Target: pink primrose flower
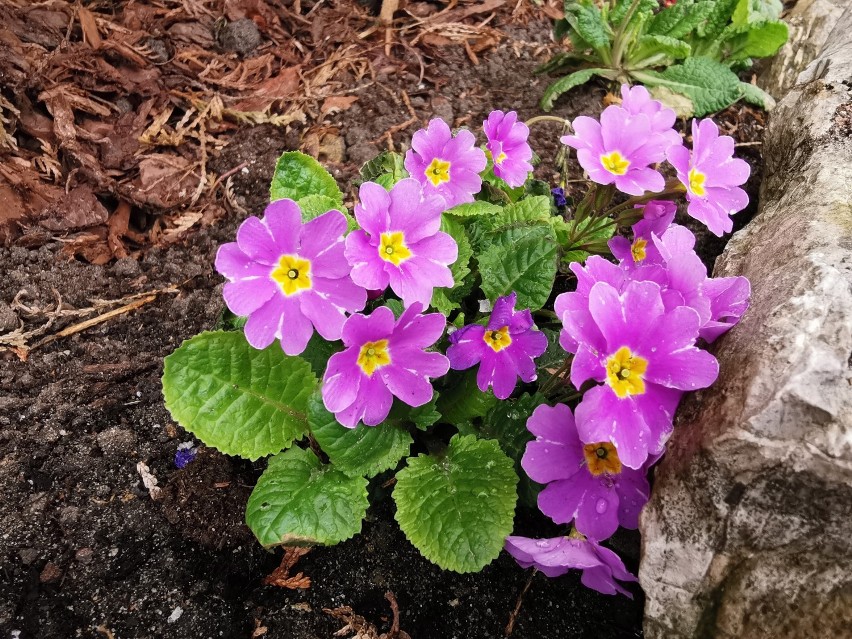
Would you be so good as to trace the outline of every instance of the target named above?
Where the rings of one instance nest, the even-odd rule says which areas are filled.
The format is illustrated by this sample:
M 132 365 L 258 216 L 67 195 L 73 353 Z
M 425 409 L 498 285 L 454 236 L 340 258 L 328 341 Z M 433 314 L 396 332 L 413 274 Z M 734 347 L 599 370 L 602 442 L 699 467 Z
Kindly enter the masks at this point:
M 730 216 L 746 207 L 748 203 L 748 197 L 745 191 L 738 187 L 747 181 L 750 171 L 748 163 L 741 159 L 734 158 L 734 140 L 729 136 L 720 136 L 717 125 L 710 119 L 692 121 L 693 147 L 692 151 L 683 146 L 672 146 L 667 151 L 668 160 L 676 169 L 678 179 L 686 186 L 686 197 L 689 203 L 687 211 L 689 215 L 705 224 L 711 232 L 718 236 L 731 231 L 733 226 Z
M 477 374 L 477 386 L 484 393 L 491 385 L 498 399 L 507 399 L 514 390 L 519 376 L 525 383 L 536 380 L 536 368 L 534 359 L 544 353 L 547 347 L 547 337 L 535 329 L 529 308 L 515 313 L 516 293 L 508 295 L 497 299 L 487 325 L 473 324 L 464 327 L 450 334 L 451 345 L 446 352 L 452 369 L 463 370 L 480 363 Z
M 610 442 L 616 447 L 620 462 L 630 468 L 639 469 L 650 456 L 661 452 L 671 431 L 674 412 L 683 391 L 690 391 L 709 386 L 718 376 L 718 364 L 713 356 L 695 346 L 701 322 L 697 311 L 684 305 L 666 311 L 660 285 L 652 281 L 628 281 L 622 291 L 604 280 L 593 284 L 586 297 L 582 292 L 562 294 L 558 309 L 567 337 L 561 343 L 576 347 L 571 372 L 571 383 L 578 389 L 589 379 L 602 384 L 587 390 L 575 412 L 577 428 L 583 443 Z
M 224 244 L 219 248 L 215 264 L 217 271 L 227 278 L 223 293 L 228 308 L 237 315 L 248 316 L 244 329 L 247 341 L 255 348 L 264 349 L 277 338 L 287 355 L 297 355 L 303 352 L 314 330 L 327 340 L 340 339 L 347 312 L 362 310 L 366 302 L 366 290 L 352 281 L 349 266 L 344 258 L 344 237 L 347 227 L 346 219 L 340 211 L 330 211 L 303 224 L 299 206 L 293 200 L 283 199 L 269 203 L 263 220 L 253 217 L 247 218 L 238 229 L 236 242 Z
M 427 194 L 442 196 L 445 210 L 462 203 L 472 202 L 481 188 L 480 172 L 484 170 L 487 164 L 485 153 L 477 147 L 474 135 L 466 129 L 462 129 L 453 137 L 450 128 L 442 119 L 437 118 L 430 121 L 427 128 L 416 131 L 412 138 L 412 148 L 406 152 L 404 166 L 411 176 L 419 181 Z
M 433 398 L 433 389 L 430 380 L 445 375 L 449 368 L 449 361 L 442 353 L 424 351 L 442 336 L 447 319 L 439 313 L 421 314 L 424 306 L 415 302 L 396 320 L 388 307 L 379 307 L 369 316 L 358 314 L 352 315 L 343 326 L 342 339 L 346 348 L 329 359 L 322 386 L 322 395 L 325 406 L 344 427 L 355 428 L 361 420 L 365 425 L 374 426 L 384 421 L 389 413 L 394 396 L 411 406 L 422 406 Z
M 534 567 L 549 577 L 561 576 L 571 569 L 582 570 L 581 581 L 585 586 L 605 594 L 612 595 L 619 593 L 632 599 L 632 594 L 620 585 L 616 580 L 623 582 L 638 582 L 637 578 L 628 571 L 617 554 L 592 540 L 573 535 L 547 539 L 533 539 L 516 536 L 506 537 L 505 550 L 524 568 Z
M 661 192 L 666 184 L 663 176 L 651 166 L 665 159 L 666 149 L 670 144 L 668 137 L 653 130 L 651 118 L 643 113 L 634 115 L 622 107 L 611 105 L 604 110 L 599 121 L 586 116 L 579 116 L 572 123 L 574 135 L 563 136 L 560 141 L 577 150 L 578 161 L 593 182 L 605 185 L 613 184 L 622 192 L 633 195 L 643 195 L 646 191 Z
M 434 287 L 452 287 L 454 283 L 449 266 L 457 259 L 458 248 L 454 239 L 446 233 L 439 231 L 444 204 L 440 198 L 425 195 L 418 180 L 410 178 L 399 181 L 389 192 L 379 185 L 371 182 L 362 183 L 359 191 L 360 203 L 355 206 L 355 217 L 362 229 L 351 232 L 346 239 L 345 256 L 352 268 L 351 277 L 355 283 L 369 290 L 383 290 L 389 285 L 407 307 L 419 301 L 425 308 L 430 303 Z
M 519 122 L 515 110 L 508 113 L 494 110 L 490 113 L 487 119 L 483 124 L 483 129 L 488 141 L 485 148 L 491 153 L 494 169 L 494 174 L 505 181 L 512 188 L 523 186 L 533 168 L 530 162 L 532 155 L 532 151 L 527 141 L 529 134 L 529 129 L 525 123 Z
M 621 88 L 622 100 L 621 106 L 632 115 L 644 114 L 650 119 L 652 131 L 665 137 L 669 146 L 682 145 L 682 139 L 679 133 L 673 128 L 676 118 L 675 112 L 671 109 L 664 107 L 661 102 L 652 99 L 648 91 L 644 86 L 638 85 L 631 87 L 627 84 L 623 84 Z
M 537 498 L 540 510 L 558 524 L 573 522 L 578 532 L 599 542 L 609 537 L 621 526 L 632 529 L 638 528 L 639 515 L 649 496 L 649 487 L 644 466 L 637 471 L 623 465 L 614 446 L 608 441 L 594 442 L 585 444 L 580 440 L 570 408 L 562 403 L 552 407 L 545 405 L 538 406 L 527 421 L 527 427 L 537 438 L 528 443 L 522 459 L 522 466 L 531 479 L 546 486 Z

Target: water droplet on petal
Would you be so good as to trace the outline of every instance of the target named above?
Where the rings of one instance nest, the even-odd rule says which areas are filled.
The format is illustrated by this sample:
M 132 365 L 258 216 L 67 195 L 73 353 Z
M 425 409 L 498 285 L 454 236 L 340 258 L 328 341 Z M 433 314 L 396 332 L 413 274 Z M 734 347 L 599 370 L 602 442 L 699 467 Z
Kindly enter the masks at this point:
M 599 499 L 596 504 L 596 512 L 599 514 L 603 514 L 607 509 L 608 504 L 607 504 L 606 500 L 602 499 Z

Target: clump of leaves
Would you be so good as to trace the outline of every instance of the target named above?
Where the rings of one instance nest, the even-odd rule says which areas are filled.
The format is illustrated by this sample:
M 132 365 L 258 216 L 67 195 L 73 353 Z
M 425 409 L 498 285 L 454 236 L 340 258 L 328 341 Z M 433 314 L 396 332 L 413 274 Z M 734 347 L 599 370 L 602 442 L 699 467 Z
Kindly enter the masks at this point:
M 558 39 L 569 38 L 572 50 L 560 53 L 540 68 L 538 72 L 573 71 L 549 86 L 542 97 L 541 107 L 548 112 L 560 95 L 596 77 L 618 82 L 642 83 L 647 86 L 655 97 L 685 116 L 700 116 L 720 110 L 741 99 L 767 110 L 775 106 L 772 97 L 756 86 L 740 80 L 736 73 L 751 67 L 754 58 L 773 56 L 788 38 L 787 24 L 778 19 L 783 7 L 780 0 L 678 0 L 661 9 L 658 0 L 565 0 L 565 17 L 555 24 L 555 34 Z

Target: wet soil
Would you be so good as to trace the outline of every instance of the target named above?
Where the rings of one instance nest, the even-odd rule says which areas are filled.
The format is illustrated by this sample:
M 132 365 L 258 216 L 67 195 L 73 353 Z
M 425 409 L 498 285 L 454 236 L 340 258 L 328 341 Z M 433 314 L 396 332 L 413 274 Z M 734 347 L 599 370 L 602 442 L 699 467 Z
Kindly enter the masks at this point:
M 25 363 L 7 351 L 0 358 L 0 637 L 40 638 L 69 637 L 266 637 L 280 639 L 326 639 L 345 624 L 322 611 L 348 605 L 383 632 L 390 628 L 390 609 L 383 595 L 390 589 L 399 601 L 402 628 L 415 639 L 500 638 L 529 575 L 504 554 L 479 574 L 463 575 L 442 571 L 421 557 L 398 530 L 387 490 L 374 486 L 374 500 L 360 535 L 333 548 L 314 548 L 296 567 L 313 580 L 309 589 L 290 591 L 260 583 L 280 562 L 280 551 L 268 552 L 258 546 L 242 522 L 245 500 L 263 466 L 205 450 L 182 471 L 174 468 L 176 446 L 191 438 L 172 422 L 159 391 L 163 357 L 192 335 L 215 326 L 222 313 L 221 279 L 211 268 L 217 245 L 230 240 L 245 214 L 262 214 L 275 157 L 300 145 L 299 131 L 264 126 L 245 129 L 211 163 L 218 174 L 246 162 L 233 181 L 237 204 L 246 211 L 192 233 L 181 244 L 147 249 L 138 261 L 128 258 L 101 267 L 63 258 L 60 240 L 34 250 L 18 247 L 0 249 L 0 333 L 11 330 L 22 317 L 29 328 L 44 321 L 44 310 L 86 308 L 96 299 L 109 300 L 175 286 L 178 293 L 165 292 L 139 309 L 33 351 Z M 387 146 L 386 131 L 410 117 L 400 93 L 405 90 L 421 122 L 435 115 L 476 129 L 492 108 L 516 109 L 524 119 L 538 114 L 537 101 L 548 79 L 535 77 L 536 49 L 549 41 L 549 25 L 536 21 L 525 27 L 506 27 L 508 39 L 473 67 L 461 48 L 447 48 L 444 58 L 428 62 L 423 82 L 416 74 L 378 75 L 385 88 L 367 87 L 351 109 L 328 119 L 346 141 L 343 161 L 329 166 L 346 193 L 359 164 Z M 642 592 L 633 586 L 634 599 L 604 596 L 580 586 L 577 574 L 551 580 L 538 573 L 527 592 L 512 636 L 521 639 L 584 637 L 604 638 L 641 637 Z M 561 99 L 554 115 L 598 114 L 606 90 L 595 84 Z M 539 155 L 552 159 L 558 147 L 559 125 L 543 124 L 534 129 L 531 142 Z M 635 572 L 640 544 L 637 534 L 623 531 L 610 542 Z M 532 511 L 518 511 L 517 533 L 542 536 L 556 531 Z M 136 469 L 143 460 L 162 487 L 160 499 L 152 500 Z M 555 166 L 547 161 L 536 170 L 540 178 L 553 181 Z M 419 124 L 391 135 L 397 150 Z M 54 321 L 49 333 L 78 320 L 67 315 Z M 703 255 L 710 263 L 720 247 Z

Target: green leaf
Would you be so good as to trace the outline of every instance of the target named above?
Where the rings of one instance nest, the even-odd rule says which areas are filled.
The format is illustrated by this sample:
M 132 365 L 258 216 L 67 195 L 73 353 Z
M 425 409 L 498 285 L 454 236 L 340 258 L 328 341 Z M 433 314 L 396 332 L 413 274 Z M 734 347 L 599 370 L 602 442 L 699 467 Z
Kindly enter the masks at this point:
M 580 66 L 587 62 L 591 62 L 595 59 L 591 56 L 571 51 L 573 52 L 560 52 L 556 54 L 549 60 L 535 69 L 534 73 L 539 74 L 563 71 L 569 68 Z
M 515 461 L 519 462 L 525 450 L 527 442 L 535 438 L 526 427 L 527 420 L 537 406 L 546 403 L 546 399 L 542 395 L 525 393 L 515 400 L 507 400 L 497 403 L 482 421 L 479 431 L 481 437 L 498 441 L 503 452 Z
M 658 0 L 641 0 L 630 21 L 630 25 L 636 25 L 648 19 L 659 6 Z M 614 7 L 607 17 L 611 25 L 619 26 L 629 10 L 633 0 L 617 0 Z
M 766 20 L 778 20 L 783 10 L 783 3 L 779 0 L 739 0 L 732 16 L 732 24 L 738 25 L 756 22 L 762 22 Z
M 565 362 L 567 355 L 566 351 L 562 347 L 559 342 L 560 331 L 552 329 L 545 328 L 541 331 L 546 335 L 548 342 L 547 348 L 544 354 L 536 359 L 537 374 L 539 378 L 539 382 L 544 382 L 551 376 L 551 372 L 561 367 Z
M 327 341 L 315 332 L 311 337 L 307 345 L 305 350 L 299 357 L 309 363 L 317 378 L 321 379 L 326 369 L 329 358 L 337 352 L 343 350 L 343 345 L 341 341 Z
M 739 0 L 714 0 L 708 3 L 710 7 L 703 22 L 697 26 L 696 31 L 698 36 L 709 41 L 713 41 L 719 36 L 729 23 Z
M 394 152 L 386 151 L 369 161 L 362 166 L 359 172 L 363 181 L 377 181 L 384 176 L 389 176 L 389 180 L 391 185 L 408 176 L 408 174 L 404 167 L 404 157 L 400 154 Z M 387 186 L 384 188 L 391 188 Z
M 320 195 L 328 197 L 334 204 L 333 208 L 343 211 L 343 196 L 334 178 L 313 158 L 300 152 L 284 152 L 277 161 L 270 188 L 270 201 L 287 198 L 297 201 L 308 195 Z
M 475 202 L 461 204 L 451 208 L 444 212 L 443 216 L 450 216 L 458 218 L 465 218 L 485 216 L 491 216 L 500 213 L 503 208 L 498 205 L 483 201 L 473 201 Z
M 302 197 L 297 203 L 302 211 L 302 221 L 306 222 L 332 210 L 340 211 L 346 219 L 349 231 L 359 228 L 355 220 L 346 208 L 337 204 L 334 199 L 324 195 L 318 195 L 314 194 Z
M 547 225 L 552 217 L 551 197 L 543 195 L 528 197 L 518 202 L 508 205 L 494 215 L 476 220 L 476 224 L 485 232 L 491 234 L 496 234 L 511 228 Z
M 408 467 L 399 472 L 393 494 L 397 506 L 396 519 L 407 538 L 428 559 L 443 568 L 462 573 L 478 571 L 498 556 L 512 527 L 517 496 L 516 487 L 518 480 L 512 461 L 500 449 L 497 442 L 456 435 L 451 439 L 446 455 L 440 458 L 424 455 L 409 459 Z
M 663 35 L 644 35 L 639 38 L 635 46 L 631 51 L 629 57 L 630 66 L 637 67 L 670 64 L 674 61 L 688 57 L 692 51 L 689 44 L 681 40 Z
M 166 407 L 176 421 L 206 444 L 224 453 L 254 459 L 279 452 L 305 433 L 307 426 L 307 400 L 318 384 L 309 363 L 300 358 L 285 355 L 277 342 L 263 350 L 252 349 L 241 332 L 204 332 L 186 341 L 166 359 L 162 385 Z
M 547 301 L 551 292 L 557 268 L 557 245 L 550 226 L 524 229 L 525 233 L 521 234 L 512 229 L 505 231 L 495 238 L 495 242 L 479 256 L 479 270 L 482 281 L 481 288 L 492 304 L 498 297 L 510 294 L 513 291 L 517 293 L 517 308 L 522 309 L 528 308 L 534 311 L 542 307 Z
M 601 49 L 608 48 L 611 42 L 613 34 L 611 28 L 604 20 L 600 10 L 596 5 L 590 2 L 576 2 L 565 4 L 565 18 L 576 32 L 594 49 Z
M 361 530 L 361 524 L 368 506 L 365 477 L 349 477 L 331 465 L 323 465 L 313 452 L 295 447 L 271 458 L 268 465 L 251 494 L 246 507 L 246 523 L 264 547 L 280 545 L 332 545 L 350 538 Z
M 418 407 L 412 407 L 397 399 L 395 399 L 388 417 L 384 422 L 401 426 L 412 424 L 419 430 L 427 430 L 429 426 L 435 423 L 441 418 L 441 414 L 437 409 L 437 403 L 439 396 L 438 392 L 433 392 L 433 397 L 428 403 Z
M 730 63 L 751 58 L 768 57 L 774 55 L 787 40 L 788 36 L 788 28 L 785 22 L 779 21 L 766 21 L 759 23 L 752 23 L 738 27 L 733 25 L 720 37 L 725 42 L 722 46 L 726 63 Z
M 465 279 L 470 273 L 470 259 L 473 255 L 473 250 L 463 224 L 458 220 L 446 215 L 441 215 L 441 230 L 449 235 L 455 240 L 459 250 L 457 260 L 450 265 L 450 271 L 453 275 L 453 286 L 449 288 L 436 288 L 432 293 L 432 300 L 431 305 L 444 315 L 448 315 L 458 307 L 463 296 L 458 294 L 465 289 Z
M 580 222 L 574 236 L 578 238 L 579 243 L 570 243 L 570 238 L 573 222 L 566 222 L 560 218 L 558 222 L 554 224 L 557 239 L 563 251 L 560 260 L 561 264 L 566 266 L 572 262 L 582 262 L 593 252 L 600 252 L 592 249 L 605 245 L 614 234 L 616 229 L 616 224 L 612 220 L 585 235 L 584 230 L 594 224 L 601 224 L 600 218 L 589 217 Z
M 694 2 L 690 0 L 680 0 L 673 5 L 660 11 L 651 20 L 647 31 L 648 35 L 662 35 L 679 39 L 686 37 L 700 24 L 707 18 L 715 5 L 715 1 L 708 1 Z
M 451 372 L 446 381 L 446 389 L 442 391 L 437 403 L 437 407 L 445 422 L 452 424 L 459 424 L 485 415 L 496 402 L 500 401 L 490 392 L 484 393 L 478 389 L 476 381 L 476 369 L 462 372 Z
M 743 99 L 747 102 L 765 110 L 770 111 L 775 107 L 776 103 L 773 97 L 759 87 L 750 83 L 742 82 L 741 87 L 743 91 Z
M 551 111 L 557 98 L 571 89 L 587 82 L 594 76 L 600 76 L 609 79 L 615 78 L 613 70 L 602 68 L 588 68 L 579 70 L 561 78 L 548 86 L 541 99 L 540 103 L 541 109 L 547 112 Z
M 730 69 L 720 63 L 705 57 L 688 58 L 681 64 L 672 66 L 660 73 L 649 71 L 633 71 L 634 77 L 651 86 L 662 86 L 678 93 L 684 94 L 692 100 L 696 118 L 723 109 L 743 97 L 739 79 Z
M 360 424 L 352 430 L 339 424 L 333 414 L 326 410 L 321 395 L 316 393 L 308 400 L 308 417 L 311 433 L 334 466 L 349 477 L 372 477 L 381 472 L 394 468 L 402 457 L 408 455 L 413 440 L 410 434 L 398 424 L 386 423 L 371 427 Z

